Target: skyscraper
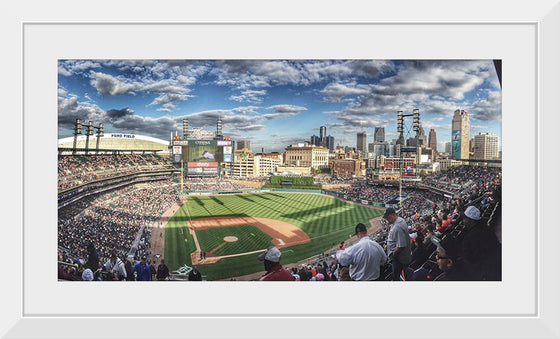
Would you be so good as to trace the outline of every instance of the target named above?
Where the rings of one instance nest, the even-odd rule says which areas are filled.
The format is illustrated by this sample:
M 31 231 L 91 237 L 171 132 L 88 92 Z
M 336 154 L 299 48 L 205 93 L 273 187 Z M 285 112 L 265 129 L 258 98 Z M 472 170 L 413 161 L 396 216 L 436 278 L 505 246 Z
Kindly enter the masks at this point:
M 357 135 L 357 145 L 356 147 L 357 151 L 361 151 L 362 153 L 366 153 L 367 151 L 367 133 L 365 132 L 358 132 Z
M 382 143 L 385 142 L 385 132 L 384 127 L 375 127 L 374 136 L 374 142 Z
M 426 136 L 424 128 L 420 125 L 419 134 L 418 143 L 420 144 L 417 146 L 426 146 L 428 143 L 427 136 Z
M 319 135 L 321 142 L 326 142 L 326 126 L 320 126 L 320 137 Z
M 430 129 L 429 136 L 428 146 L 437 152 L 437 141 L 436 132 L 434 128 Z
M 456 159 L 469 159 L 469 148 L 470 128 L 469 115 L 467 110 L 455 110 L 452 122 L 452 157 Z
M 248 140 L 238 140 L 237 143 L 237 150 L 246 149 L 250 149 L 250 141 Z
M 493 159 L 498 157 L 499 139 L 498 135 L 493 133 L 480 133 L 474 137 L 474 159 L 487 160 Z
M 310 140 L 311 144 L 318 146 L 322 145 L 321 144 L 321 142 L 320 137 L 316 136 L 317 135 L 312 135 Z
M 451 150 L 452 150 L 451 146 L 451 142 L 446 142 L 445 145 L 445 153 L 450 154 L 451 154 Z
M 330 135 L 329 134 L 326 138 L 326 142 L 325 146 L 332 152 L 334 151 L 335 147 L 334 137 Z

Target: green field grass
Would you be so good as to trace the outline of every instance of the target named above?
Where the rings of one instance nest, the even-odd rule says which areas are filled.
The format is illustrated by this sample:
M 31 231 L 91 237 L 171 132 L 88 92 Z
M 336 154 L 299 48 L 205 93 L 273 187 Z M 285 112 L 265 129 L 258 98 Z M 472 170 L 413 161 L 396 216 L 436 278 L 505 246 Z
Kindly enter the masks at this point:
M 254 226 L 250 225 L 240 225 L 229 227 L 211 228 L 203 230 L 197 230 L 196 233 L 200 246 L 202 250 L 208 252 L 220 246 L 217 250 L 212 253 L 219 256 L 224 255 L 243 253 L 263 249 L 272 245 L 270 236 Z M 239 241 L 227 243 L 222 239 L 227 236 L 234 236 L 238 238 Z
M 192 219 L 214 216 L 248 216 L 274 219 L 284 221 L 295 225 L 305 231 L 311 239 L 310 243 L 283 248 L 282 263 L 292 263 L 319 254 L 352 235 L 356 224 L 360 222 L 368 225 L 368 220 L 380 216 L 384 211 L 365 206 L 344 202 L 332 197 L 318 194 L 284 193 L 274 193 L 212 196 L 200 196 L 190 197 L 171 219 L 167 225 L 165 237 L 165 257 L 170 269 L 173 270 L 184 264 L 191 265 L 189 253 L 196 250 L 195 242 L 187 229 L 188 213 Z M 214 264 L 202 265 L 199 268 L 208 281 L 252 273 L 263 269 L 262 263 L 257 260 L 254 254 L 223 259 Z M 248 252 L 252 245 L 239 242 L 233 243 L 240 247 L 238 253 Z

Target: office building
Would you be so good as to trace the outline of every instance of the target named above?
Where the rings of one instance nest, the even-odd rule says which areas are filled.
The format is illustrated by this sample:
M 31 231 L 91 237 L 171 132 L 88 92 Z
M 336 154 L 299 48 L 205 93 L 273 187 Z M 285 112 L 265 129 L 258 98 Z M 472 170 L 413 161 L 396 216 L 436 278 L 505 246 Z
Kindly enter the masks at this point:
M 321 144 L 321 142 L 320 137 L 316 136 L 317 135 L 312 135 L 310 141 L 311 144 L 313 145 L 320 146 Z
M 286 147 L 285 158 L 285 165 L 292 165 L 304 167 L 310 167 L 314 169 L 319 169 L 328 167 L 328 160 L 329 150 L 325 147 L 317 146 L 307 143 L 298 143 Z
M 374 142 L 382 143 L 385 142 L 385 131 L 384 127 L 376 127 L 374 131 Z
M 469 115 L 467 110 L 455 110 L 452 122 L 452 152 L 451 154 L 454 159 L 469 159 L 470 123 Z
M 335 144 L 334 137 L 330 135 L 329 134 L 326 138 L 326 145 L 325 143 L 326 148 L 328 148 L 330 152 L 334 152 L 335 146 Z
M 446 142 L 445 145 L 445 153 L 450 154 L 451 154 L 452 149 L 451 146 L 451 142 Z
M 437 152 L 437 140 L 436 133 L 435 129 L 431 128 L 429 133 L 428 146 L 432 149 Z
M 237 144 L 237 150 L 248 149 L 250 149 L 250 141 L 248 140 L 238 140 L 236 144 Z
M 499 138 L 497 134 L 491 133 L 480 133 L 474 137 L 474 159 L 487 160 L 495 159 L 499 156 L 498 152 L 499 146 Z
M 367 153 L 367 133 L 365 132 L 358 132 L 357 135 L 357 145 L 356 147 L 357 151 L 361 151 L 363 153 Z

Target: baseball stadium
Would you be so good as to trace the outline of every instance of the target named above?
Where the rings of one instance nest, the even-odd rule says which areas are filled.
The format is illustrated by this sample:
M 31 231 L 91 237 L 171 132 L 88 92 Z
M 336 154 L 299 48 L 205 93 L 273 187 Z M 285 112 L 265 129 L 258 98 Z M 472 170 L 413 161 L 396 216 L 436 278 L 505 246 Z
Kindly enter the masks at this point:
M 74 137 L 60 139 L 58 145 L 58 265 L 60 281 L 74 280 L 248 281 L 259 280 L 268 274 L 259 257 L 273 247 L 281 252 L 281 265 L 290 272 L 294 280 L 353 280 L 351 276 L 344 277 L 344 268 L 336 254 L 358 243 L 358 225 L 363 225 L 368 238 L 386 249 L 390 226 L 383 216 L 386 211 L 395 209 L 407 224 L 413 254 L 411 263 L 399 273 L 399 280 L 433 280 L 443 272 L 438 262 L 438 242 L 432 239 L 453 238 L 459 241 L 469 234 L 469 227 L 461 217 L 471 205 L 480 213 L 479 221 L 489 229 L 500 230 L 501 168 L 495 164 L 456 164 L 447 171 L 420 176 L 418 168 L 413 179 L 408 168 L 395 177 L 393 169 L 381 179 L 379 175 L 347 176 L 336 174 L 333 161 L 330 171 L 317 171 L 311 175 L 277 170 L 284 160 L 269 160 L 275 167 L 267 167 L 264 175 L 243 176 L 243 169 L 271 155 L 256 155 L 244 148 L 238 149 L 234 140 L 222 134 L 222 121 L 218 119 L 215 132 L 205 133 L 195 128 L 189 131 L 188 120 L 183 120 L 183 136 L 171 133 L 169 140 L 119 132 L 105 134 L 103 126 L 86 125 L 76 119 Z M 396 280 L 389 258 L 382 262 L 377 280 Z M 498 280 L 495 267 L 481 269 L 480 280 Z M 149 267 L 147 279 L 140 279 L 139 265 Z

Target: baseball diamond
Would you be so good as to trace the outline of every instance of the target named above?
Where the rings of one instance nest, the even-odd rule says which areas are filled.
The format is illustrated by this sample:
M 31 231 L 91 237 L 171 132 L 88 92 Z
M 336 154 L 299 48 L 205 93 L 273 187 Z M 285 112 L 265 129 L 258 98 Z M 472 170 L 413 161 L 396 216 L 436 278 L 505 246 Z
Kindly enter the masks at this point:
M 283 253 L 282 262 L 288 264 L 313 256 L 332 247 L 337 243 L 348 239 L 353 233 L 355 224 L 360 222 L 368 224 L 370 220 L 382 215 L 382 211 L 374 208 L 342 201 L 333 197 L 320 194 L 266 192 L 265 193 L 189 197 L 168 222 L 165 231 L 165 258 L 171 270 L 184 265 L 202 265 L 207 280 L 221 279 L 249 274 L 262 270 L 262 264 L 256 260 L 256 254 L 272 244 L 281 248 Z M 238 241 L 229 243 L 223 240 L 228 236 L 238 237 Z M 204 259 L 201 258 L 201 251 L 205 252 Z

